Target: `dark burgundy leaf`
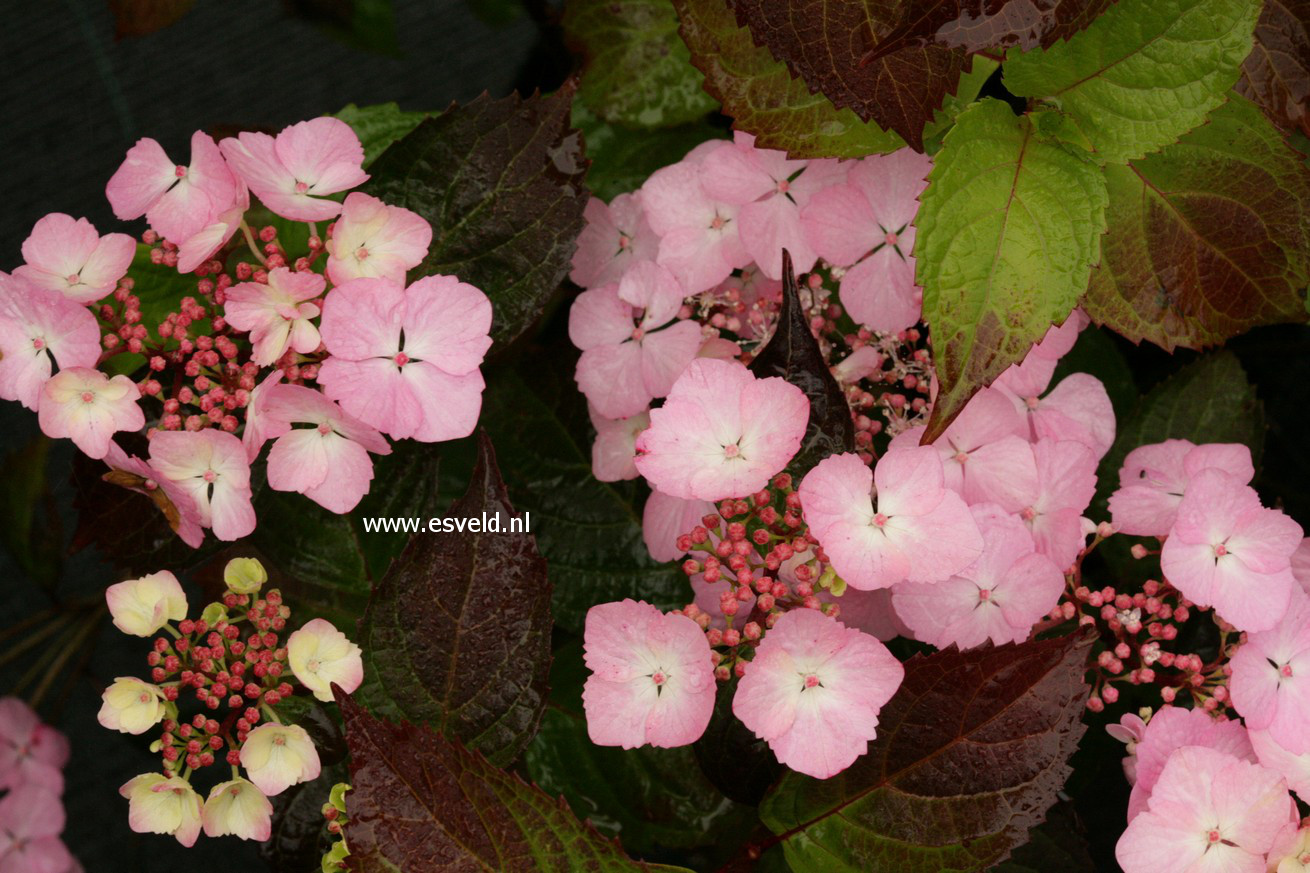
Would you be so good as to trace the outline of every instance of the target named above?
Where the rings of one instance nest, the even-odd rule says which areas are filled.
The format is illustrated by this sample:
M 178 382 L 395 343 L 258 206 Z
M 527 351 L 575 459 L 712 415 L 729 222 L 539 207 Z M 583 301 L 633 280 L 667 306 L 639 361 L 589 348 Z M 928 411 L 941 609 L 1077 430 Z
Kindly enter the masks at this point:
M 366 662 L 366 684 L 357 693 L 360 701 L 382 716 L 426 724 L 481 751 L 497 764 L 508 764 L 532 740 L 546 702 L 550 664 L 551 592 L 545 564 L 530 533 L 509 532 L 512 521 L 521 520 L 511 505 L 488 437 L 479 435 L 479 454 L 467 493 L 452 505 L 444 518 L 477 525 L 482 529 L 417 533 L 372 591 L 359 631 Z M 489 525 L 500 527 L 498 532 L 484 530 Z
M 730 0 L 740 24 L 749 28 L 756 43 L 766 47 L 814 92 L 821 92 L 839 108 L 851 108 L 861 119 L 895 131 L 916 150 L 923 150 L 923 131 L 947 95 L 954 92 L 962 72 L 969 66 L 969 56 L 965 51 L 936 45 L 908 46 L 865 63 L 866 57 L 896 27 L 901 8 L 909 2 L 881 4 L 848 2 L 835 4 L 826 0 Z
M 783 301 L 775 333 L 748 366 L 759 377 L 780 376 L 803 391 L 811 403 L 806 433 L 799 450 L 788 467 L 794 475 L 802 475 L 820 461 L 833 454 L 854 451 L 854 424 L 843 391 L 831 373 L 809 325 L 809 320 L 800 301 L 796 277 L 789 252 L 783 249 Z
M 346 796 L 351 869 L 363 873 L 393 873 L 397 870 L 481 873 L 485 871 L 567 873 L 575 871 L 614 871 L 669 870 L 628 860 L 618 843 L 601 837 L 593 828 L 575 818 L 565 805 L 510 772 L 496 768 L 479 753 L 428 729 L 409 724 L 397 725 L 374 718 L 337 687 L 351 758 L 351 790 Z
M 1244 63 L 1236 91 L 1255 101 L 1271 119 L 1286 129 L 1298 129 L 1310 137 L 1310 0 L 1265 0 L 1256 26 L 1254 48 Z
M 880 715 L 877 739 L 852 767 L 827 781 L 787 774 L 761 804 L 761 817 L 781 842 L 793 870 L 852 869 L 901 873 L 936 873 L 940 870 L 978 870 L 1004 861 L 1046 814 L 1071 771 L 1068 761 L 1085 729 L 1080 719 L 1088 692 L 1084 677 L 1091 637 L 1079 635 L 959 652 L 951 649 L 906 661 L 906 680 Z
M 900 4 L 900 16 L 896 23 L 866 57 L 869 62 L 907 48 L 935 45 L 975 52 L 1017 46 L 1026 51 L 1039 46 L 1049 46 L 1083 29 L 1116 0 L 930 0 L 930 2 Z

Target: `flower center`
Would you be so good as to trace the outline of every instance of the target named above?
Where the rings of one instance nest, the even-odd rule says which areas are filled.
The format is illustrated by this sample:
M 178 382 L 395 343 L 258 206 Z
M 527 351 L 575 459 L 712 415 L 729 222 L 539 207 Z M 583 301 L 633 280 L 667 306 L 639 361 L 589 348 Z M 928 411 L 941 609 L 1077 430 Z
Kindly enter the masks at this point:
M 188 173 L 188 168 L 183 165 L 176 165 L 174 171 L 176 178 L 181 179 L 186 177 Z
M 295 185 L 295 192 L 299 194 L 303 194 L 307 193 L 309 187 L 307 183 L 301 181 L 297 181 Z
M 875 515 L 872 520 L 872 524 L 877 527 L 882 527 L 886 525 L 888 518 L 886 515 L 880 512 Z
M 93 402 L 94 398 L 94 394 L 89 391 L 84 391 L 80 396 L 82 401 L 85 403 L 89 403 Z
M 953 456 L 953 460 L 963 465 L 968 459 L 968 453 L 963 451 L 959 451 Z
M 726 222 L 722 217 L 716 215 L 710 224 L 710 228 L 714 230 L 720 230 L 725 226 Z
M 331 432 L 331 425 L 327 422 L 323 422 L 318 425 L 317 429 L 320 434 L 326 435 Z
M 888 246 L 895 246 L 897 243 L 899 238 L 897 232 L 887 232 L 885 235 L 885 241 Z
M 1213 829 L 1208 832 L 1207 837 L 1209 843 L 1214 844 L 1220 842 L 1220 835 L 1219 830 Z
M 657 686 L 662 686 L 667 680 L 667 676 L 662 670 L 656 670 L 651 676 L 652 682 Z
M 1030 506 L 1023 509 L 1020 514 L 1023 520 L 1030 522 L 1034 520 L 1037 515 L 1036 510 Z
M 321 666 L 321 661 L 315 658 L 308 661 L 306 666 L 309 671 L 313 673 L 317 673 Z
M 777 182 L 777 188 L 778 192 L 784 194 L 788 192 L 790 188 L 790 181 L 785 179 Z
M 147 692 L 143 692 L 139 697 L 139 702 L 143 704 L 147 703 L 151 700 L 151 695 Z
M 804 688 L 806 689 L 813 688 L 820 685 L 820 680 L 817 674 L 810 673 L 805 675 L 803 679 Z
M 990 600 L 992 592 L 988 589 L 979 589 L 979 597 L 980 601 L 984 602 L 988 602 Z
M 42 337 L 36 337 L 38 338 L 33 338 L 32 342 L 33 348 L 39 351 L 45 348 L 46 343 Z
M 66 278 L 67 283 L 70 285 L 76 285 L 80 283 L 80 275 L 75 273 L 73 274 L 69 274 Z
M 631 244 L 631 240 L 627 235 L 620 233 L 618 247 L 621 252 L 629 248 Z
M 635 341 L 639 341 L 643 339 L 645 332 L 644 328 L 640 327 L 636 327 L 632 332 L 631 338 Z
M 739 457 L 740 453 L 740 447 L 736 444 L 732 444 L 724 447 L 724 453 L 725 457 L 730 459 Z
M 1025 404 L 1029 410 L 1038 408 L 1039 403 L 1039 398 L 1035 396 L 1030 396 L 1024 399 Z
M 1215 556 L 1220 557 L 1225 556 L 1228 552 L 1225 545 L 1221 543 L 1214 547 Z
M 212 483 L 216 481 L 217 477 L 216 473 L 212 470 L 206 470 L 203 475 L 204 481 L 208 483 Z
M 1283 677 L 1290 678 L 1293 676 L 1293 670 L 1290 664 L 1284 664 L 1280 669 L 1280 673 Z
M 394 356 L 393 361 L 398 367 L 402 367 L 410 361 L 410 359 L 405 352 L 399 352 Z
M 369 257 L 369 253 L 367 248 L 361 245 L 356 252 L 356 256 L 358 260 L 364 260 Z
M 284 746 L 286 742 L 285 735 L 279 734 L 274 737 L 272 741 L 274 745 L 280 746 Z

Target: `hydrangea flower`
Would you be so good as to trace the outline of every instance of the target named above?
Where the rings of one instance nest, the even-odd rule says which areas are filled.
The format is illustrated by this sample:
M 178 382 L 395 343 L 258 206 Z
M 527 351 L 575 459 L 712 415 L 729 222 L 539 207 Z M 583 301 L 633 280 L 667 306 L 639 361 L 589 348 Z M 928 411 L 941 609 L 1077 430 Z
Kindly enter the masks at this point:
M 172 834 L 182 846 L 191 847 L 198 837 L 202 826 L 202 800 L 187 781 L 177 776 L 167 776 L 157 773 L 147 773 L 133 778 L 119 788 L 119 794 L 129 800 L 129 826 L 136 833 Z
M 846 268 L 840 286 L 840 301 L 852 319 L 877 331 L 895 333 L 913 326 L 921 318 L 922 290 L 915 285 L 915 262 L 912 254 L 916 232 L 913 223 L 932 160 L 908 147 L 889 154 L 872 156 L 860 160 L 849 171 L 846 183 L 818 192 L 803 211 L 802 218 L 808 240 L 820 257 L 836 266 Z
M 250 205 L 249 193 L 244 184 L 239 184 L 235 201 L 229 207 L 218 212 L 208 224 L 195 233 L 178 243 L 177 270 L 183 274 L 193 272 L 204 262 L 214 257 L 218 250 L 231 239 L 239 228 Z
M 130 266 L 136 253 L 136 242 L 127 234 L 113 233 L 102 236 L 86 218 L 76 219 L 64 213 L 51 213 L 39 220 L 23 244 L 21 250 L 25 263 L 14 270 L 14 274 L 37 286 L 57 292 L 78 303 L 91 303 L 101 299 L 113 291 Z
M 62 793 L 64 786 L 63 768 L 68 762 L 70 751 L 66 738 L 56 729 L 43 723 L 27 703 L 18 697 L 0 697 L 0 789 L 14 789 L 21 785 L 32 785 L 44 788 L 57 795 Z
M 362 169 L 364 154 L 358 137 L 349 125 L 337 118 L 321 117 L 288 126 L 275 137 L 259 132 L 242 132 L 235 138 L 224 139 L 219 145 L 223 155 L 236 173 L 265 206 L 282 217 L 297 221 L 315 222 L 334 218 L 342 212 L 342 204 L 324 197 L 358 186 L 370 177 Z
M 354 692 L 363 681 L 363 667 L 360 648 L 325 619 L 317 618 L 308 622 L 290 635 L 287 641 L 288 662 L 296 678 L 322 702 L 331 702 L 334 698 L 331 686 L 335 682 L 347 694 Z
M 783 151 L 756 148 L 752 134 L 736 131 L 732 145 L 708 151 L 699 166 L 701 187 L 710 197 L 739 208 L 738 217 L 740 241 L 747 254 L 765 276 L 776 280 L 782 278 L 782 249 L 789 249 L 797 274 L 809 272 L 817 257 L 802 228 L 801 211 L 816 193 L 845 180 L 847 169 L 835 160 L 790 160 Z
M 144 733 L 162 720 L 165 713 L 164 695 L 159 687 L 142 681 L 134 677 L 119 677 L 102 693 L 102 705 L 97 717 L 100 724 L 109 729 L 135 735 Z
M 1097 458 L 1090 448 L 1080 441 L 1041 439 L 1032 446 L 1038 474 L 1036 490 L 1026 496 L 1020 515 L 1031 530 L 1038 550 L 1052 559 L 1062 570 L 1072 565 L 1085 542 L 1081 514 L 1089 505 L 1095 493 Z
M 667 269 L 645 260 L 632 266 L 617 286 L 612 285 L 584 292 L 575 300 L 570 311 L 569 328 L 571 341 L 583 351 L 576 368 L 577 383 L 599 414 L 611 419 L 632 417 L 645 410 L 653 398 L 666 396 L 679 376 L 696 357 L 702 342 L 701 327 L 691 320 L 674 320 L 683 301 L 682 287 Z
M 325 393 L 353 417 L 394 437 L 434 443 L 470 435 L 479 416 L 484 383 L 479 368 L 490 344 L 491 304 L 484 293 L 452 276 L 427 276 L 405 288 L 386 279 L 356 279 L 333 288 L 325 300 L 320 328 L 323 342 L 331 356 L 322 364 L 318 379 Z
M 591 289 L 618 282 L 634 262 L 655 259 L 659 248 L 659 238 L 650 227 L 641 204 L 640 192 L 619 194 L 607 205 L 597 197 L 589 198 L 584 211 L 585 226 L 578 238 L 570 279 L 581 287 Z
M 142 459 L 128 455 L 115 443 L 111 442 L 104 459 L 111 471 L 107 475 L 114 483 L 149 497 L 164 515 L 173 531 L 185 542 L 194 548 L 200 546 L 204 536 L 201 524 L 201 515 L 191 491 L 166 477 Z
M 21 784 L 9 791 L 0 801 L 0 869 L 6 873 L 70 873 L 79 867 L 59 836 L 66 824 L 66 813 L 58 795 L 47 788 L 37 784 Z
M 875 738 L 879 712 L 904 679 L 904 668 L 880 641 L 815 610 L 799 609 L 786 612 L 767 633 L 746 668 L 733 699 L 733 713 L 761 739 L 766 741 L 780 762 L 798 772 L 824 780 L 842 771 L 868 750 L 868 742 Z
M 255 529 L 256 519 L 251 501 L 250 468 L 241 440 L 231 434 L 213 428 L 196 431 L 169 431 L 156 433 L 150 443 L 150 465 L 191 495 L 199 512 L 201 526 L 212 528 L 214 535 L 222 540 L 237 540 Z
M 272 385 L 261 415 L 266 417 L 264 436 L 275 440 L 268 457 L 268 485 L 275 490 L 300 492 L 329 510 L 340 514 L 349 512 L 368 491 L 373 475 L 373 466 L 368 453 L 387 455 L 392 450 L 379 432 L 349 415 L 321 393 L 300 385 Z M 311 425 L 297 428 L 295 424 Z
M 1256 759 L 1262 766 L 1283 776 L 1287 781 L 1290 789 L 1303 799 L 1310 796 L 1310 753 L 1297 754 L 1287 750 L 1275 740 L 1268 729 L 1257 729 L 1251 728 L 1246 731 Z
M 186 597 L 177 578 L 169 571 L 166 570 L 111 585 L 106 590 L 106 601 L 114 625 L 122 632 L 134 636 L 149 637 L 157 633 L 167 622 L 185 620 L 188 607 Z
M 1251 730 L 1268 731 L 1271 739 L 1288 752 L 1299 755 L 1310 753 L 1310 598 L 1297 589 L 1285 610 L 1280 608 L 1277 622 L 1268 630 L 1248 633 L 1246 641 L 1230 659 L 1232 674 L 1229 685 L 1233 704 Z M 1260 596 L 1252 592 L 1248 597 Z
M 219 148 L 210 136 L 198 130 L 191 137 L 191 162 L 190 166 L 174 165 L 157 141 L 150 138 L 142 138 L 129 150 L 123 163 L 107 183 L 106 195 L 117 218 L 129 221 L 145 215 L 150 227 L 167 239 L 179 244 L 202 230 L 241 197 L 241 184 L 225 162 Z
M 30 410 L 37 410 L 42 385 L 51 377 L 55 362 L 63 369 L 77 367 L 95 368 L 100 356 L 100 331 L 94 315 L 85 307 L 57 292 L 33 286 L 25 280 L 0 272 L 0 399 L 17 400 Z
M 989 640 L 996 645 L 1026 640 L 1033 626 L 1057 604 L 1066 584 L 1062 573 L 1049 557 L 1037 552 L 1031 535 L 1022 521 L 995 504 L 982 504 L 971 507 L 971 513 L 983 540 L 983 552 L 974 563 L 944 581 L 925 584 L 902 582 L 893 588 L 893 604 L 897 614 L 914 633 L 914 637 L 942 649 L 952 644 L 966 650 Z
M 1254 763 L 1257 759 L 1244 726 L 1238 721 L 1218 718 L 1201 708 L 1191 709 L 1168 705 L 1157 710 L 1146 725 L 1135 747 L 1135 780 L 1129 800 L 1128 817 L 1130 821 L 1148 808 L 1150 796 L 1170 756 L 1178 749 L 1185 746 L 1201 746 L 1217 750 L 1236 758 Z
M 636 467 L 655 489 L 674 497 L 712 501 L 756 492 L 785 467 L 798 450 L 808 422 L 809 401 L 801 390 L 779 377 L 758 378 L 738 362 L 700 357 L 691 363 L 674 384 L 661 408 L 651 411 L 651 427 L 638 436 Z
M 357 278 L 381 278 L 403 285 L 408 270 L 419 265 L 427 255 L 432 239 L 432 226 L 416 213 L 401 207 L 388 205 L 376 198 L 360 192 L 353 192 L 346 197 L 339 217 L 325 246 L 329 255 L 326 268 L 327 275 L 336 286 Z
M 319 329 L 310 321 L 320 314 L 319 306 L 309 301 L 322 295 L 326 284 L 323 276 L 313 272 L 296 272 L 283 266 L 268 271 L 266 282 L 244 282 L 230 287 L 226 292 L 224 315 L 227 322 L 239 330 L 250 332 L 250 339 L 253 344 L 251 359 L 260 366 L 273 365 L 289 349 L 302 354 L 313 353 L 320 345 Z
M 100 459 L 108 454 L 113 434 L 120 431 L 137 431 L 145 426 L 145 416 L 137 402 L 140 396 L 139 387 L 126 375 L 116 375 L 112 379 L 99 370 L 83 367 L 71 367 L 62 370 L 43 384 L 38 410 L 38 419 L 42 432 L 51 438 L 70 438 L 80 450 L 91 458 Z
M 699 738 L 708 724 L 714 707 L 716 689 L 710 648 L 703 632 L 695 622 L 683 615 L 665 614 L 647 603 L 626 600 L 594 606 L 587 613 L 584 634 L 585 664 L 592 673 L 584 684 L 583 701 L 589 736 L 598 745 L 632 748 L 648 744 L 658 747 L 684 746 Z
M 307 732 L 300 726 L 265 722 L 250 731 L 240 750 L 240 764 L 247 772 L 250 781 L 266 796 L 276 796 L 290 786 L 318 778 L 321 766 L 317 751 Z
M 872 471 L 856 454 L 846 453 L 825 458 L 806 475 L 799 488 L 805 520 L 832 563 L 833 568 L 850 586 L 864 590 L 889 587 L 899 582 L 939 582 L 968 567 L 983 551 L 983 539 L 961 496 L 945 488 L 941 459 L 933 447 L 919 447 L 887 452 Z
M 1310 827 L 1300 827 L 1295 823 L 1289 823 L 1281 831 L 1268 855 L 1268 873 L 1310 873 Z
M 1164 537 L 1174 525 L 1178 507 L 1190 477 L 1209 467 L 1225 470 L 1246 484 L 1254 477 L 1254 469 L 1249 448 L 1240 444 L 1210 444 L 1198 446 L 1187 440 L 1172 439 L 1159 443 L 1140 446 L 1128 453 L 1119 472 L 1119 488 L 1109 497 L 1109 506 L 1114 523 L 1119 531 L 1130 535 Z
M 729 142 L 715 140 L 695 149 L 680 162 L 660 169 L 650 176 L 641 188 L 641 202 L 650 226 L 660 238 L 657 261 L 675 275 L 689 296 L 714 287 L 727 278 L 733 270 L 746 266 L 752 260 L 744 248 L 739 234 L 738 207 L 708 194 L 701 183 L 700 163 L 710 152 L 733 147 Z
M 1115 856 L 1126 873 L 1265 873 L 1265 857 L 1283 826 L 1297 815 L 1284 781 L 1275 773 L 1211 748 L 1189 746 L 1176 750 L 1168 760 L 1150 798 L 1149 809 L 1132 820 L 1118 842 Z
M 1161 568 L 1172 585 L 1199 606 L 1213 606 L 1220 617 L 1241 630 L 1256 631 L 1271 629 L 1282 620 L 1295 581 L 1290 570 L 1290 558 L 1304 536 L 1298 524 L 1279 511 L 1262 508 L 1257 493 L 1232 475 L 1217 468 L 1207 468 L 1190 479 L 1178 507 L 1176 520 L 1161 553 Z
M 637 436 L 648 427 L 650 422 L 648 410 L 626 418 L 612 419 L 601 416 L 590 403 L 588 409 L 591 421 L 597 432 L 591 453 L 593 474 L 599 481 L 610 482 L 632 479 L 640 475 L 635 464 Z
M 1126 713 L 1121 718 L 1119 723 L 1106 725 L 1106 730 L 1109 735 L 1119 741 L 1125 743 L 1126 749 L 1126 754 L 1122 762 L 1123 769 L 1126 779 L 1130 785 L 1135 785 L 1137 778 L 1137 762 L 1136 753 L 1137 747 L 1145 735 L 1146 724 L 1137 713 Z
M 202 808 L 202 825 L 207 836 L 214 837 L 234 835 L 240 838 L 262 842 L 271 838 L 272 805 L 268 799 L 254 784 L 243 778 L 236 778 L 216 785 L 212 788 Z

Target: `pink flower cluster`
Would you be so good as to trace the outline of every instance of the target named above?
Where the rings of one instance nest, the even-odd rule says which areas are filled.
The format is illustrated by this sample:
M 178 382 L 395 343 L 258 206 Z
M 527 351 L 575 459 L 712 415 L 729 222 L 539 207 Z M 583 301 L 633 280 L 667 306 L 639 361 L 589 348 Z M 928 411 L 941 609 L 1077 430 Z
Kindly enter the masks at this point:
M 117 678 L 103 693 L 98 720 L 105 728 L 139 736 L 159 727 L 162 731 L 152 749 L 161 752 L 161 771 L 139 775 L 120 787 L 120 794 L 129 800 L 129 824 L 135 832 L 173 835 L 183 846 L 193 846 L 202 829 L 209 837 L 229 835 L 263 842 L 271 837 L 272 797 L 295 784 L 317 778 L 321 769 L 318 753 L 305 728 L 281 720 L 277 706 L 297 691 L 286 675 L 287 671 L 319 700 L 332 701 L 332 683 L 352 693 L 363 681 L 362 651 L 327 621 L 315 618 L 282 640 L 291 613 L 276 588 L 259 596 L 268 574 L 257 560 L 240 558 L 229 561 L 224 572 L 226 590 L 221 601 L 209 604 L 199 619 L 189 619 L 187 600 L 178 580 L 168 570 L 112 585 L 105 594 L 114 625 L 127 634 L 148 638 L 163 630 L 169 635 L 155 637 L 148 658 L 151 682 L 130 676 Z M 204 799 L 190 784 L 194 774 L 220 762 L 230 765 L 232 778 L 215 784 Z M 185 695 L 194 697 L 206 711 L 182 719 L 177 702 Z
M 42 723 L 38 715 L 21 699 L 14 697 L 0 698 L 0 793 L 0 844 L 0 870 L 45 873 L 81 873 L 82 868 L 59 837 L 67 822 L 61 798 L 64 790 L 63 768 L 69 759 L 69 746 L 63 735 L 52 727 Z
M 387 437 L 433 442 L 467 436 L 478 418 L 483 384 L 479 368 L 490 343 L 491 304 L 481 291 L 450 276 L 427 276 L 406 286 L 406 274 L 426 258 L 433 232 L 423 217 L 360 192 L 332 198 L 366 181 L 361 143 L 347 124 L 328 116 L 292 125 L 278 134 L 243 133 L 218 143 L 201 131 L 192 136 L 190 164 L 174 164 L 155 140 L 140 139 L 106 187 L 107 198 L 120 220 L 147 219 L 141 257 L 195 278 L 195 294 L 177 300 L 157 324 L 147 323 L 140 297 L 131 271 L 139 246 L 123 233 L 100 234 L 89 222 L 55 212 L 39 220 L 21 249 L 25 263 L 0 278 L 0 398 L 16 400 L 35 411 L 46 435 L 70 439 L 88 456 L 105 460 L 121 482 L 156 497 L 181 538 L 197 546 L 207 528 L 224 541 L 240 538 L 255 528 L 249 470 L 269 440 L 267 481 L 272 489 L 299 492 L 334 512 L 348 512 L 368 492 L 373 474 L 372 456 L 390 453 Z M 255 234 L 247 222 L 252 192 L 265 209 L 288 221 L 308 223 L 308 251 L 289 253 L 270 224 Z M 144 431 L 150 439 L 148 458 L 129 457 L 114 440 L 115 434 Z M 325 239 L 318 235 L 319 221 L 328 221 Z

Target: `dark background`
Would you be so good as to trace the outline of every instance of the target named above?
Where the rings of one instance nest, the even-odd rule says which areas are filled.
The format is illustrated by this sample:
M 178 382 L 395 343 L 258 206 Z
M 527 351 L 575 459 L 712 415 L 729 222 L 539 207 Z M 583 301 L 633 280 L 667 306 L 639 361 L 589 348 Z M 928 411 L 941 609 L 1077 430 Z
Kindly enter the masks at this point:
M 113 221 L 103 194 L 105 183 L 138 137 L 153 136 L 179 162 L 187 161 L 189 136 L 195 129 L 275 128 L 354 104 L 397 101 L 404 109 L 441 109 L 452 100 L 557 86 L 570 67 L 546 2 L 526 2 L 530 10 L 505 21 L 506 0 L 394 0 L 394 43 L 380 54 L 333 30 L 322 11 L 343 6 L 343 0 L 201 0 L 180 22 L 154 34 L 117 41 L 107 0 L 46 0 L 5 16 L 0 32 L 0 58 L 4 58 L 0 131 L 0 203 L 0 270 L 21 264 L 19 246 L 36 220 L 52 210 L 88 217 L 102 233 L 124 228 Z M 63 837 L 88 871 L 161 871 L 196 862 L 240 870 L 262 870 L 254 845 L 233 839 L 208 840 L 189 853 L 169 838 L 132 834 L 117 786 L 156 763 L 144 740 L 104 730 L 95 722 L 101 688 L 116 676 L 143 674 L 145 642 L 119 634 L 106 620 L 92 639 L 87 664 L 74 683 L 47 698 L 41 713 L 67 734 L 74 748 L 64 797 L 69 820 Z M 1281 505 L 1304 526 L 1310 525 L 1310 353 L 1310 328 L 1281 327 L 1258 330 L 1231 343 L 1263 401 L 1269 428 L 1258 486 L 1268 505 Z M 1113 846 L 1123 826 L 1127 793 L 1113 740 L 1107 743 L 1100 718 L 1093 717 L 1078 765 L 1076 808 L 1101 869 L 1113 870 Z M 49 596 L 0 548 L 0 630 L 49 605 Z M 66 558 L 58 592 L 61 598 L 94 597 L 116 578 L 94 547 Z M 1171 355 L 1115 340 L 1142 392 L 1197 356 L 1189 351 Z M 65 440 L 53 444 L 47 467 L 65 544 L 76 524 L 68 475 L 75 449 Z M 0 456 L 8 456 L 39 436 L 35 417 L 14 403 L 0 403 Z M 0 696 L 22 675 L 23 663 L 0 669 Z

